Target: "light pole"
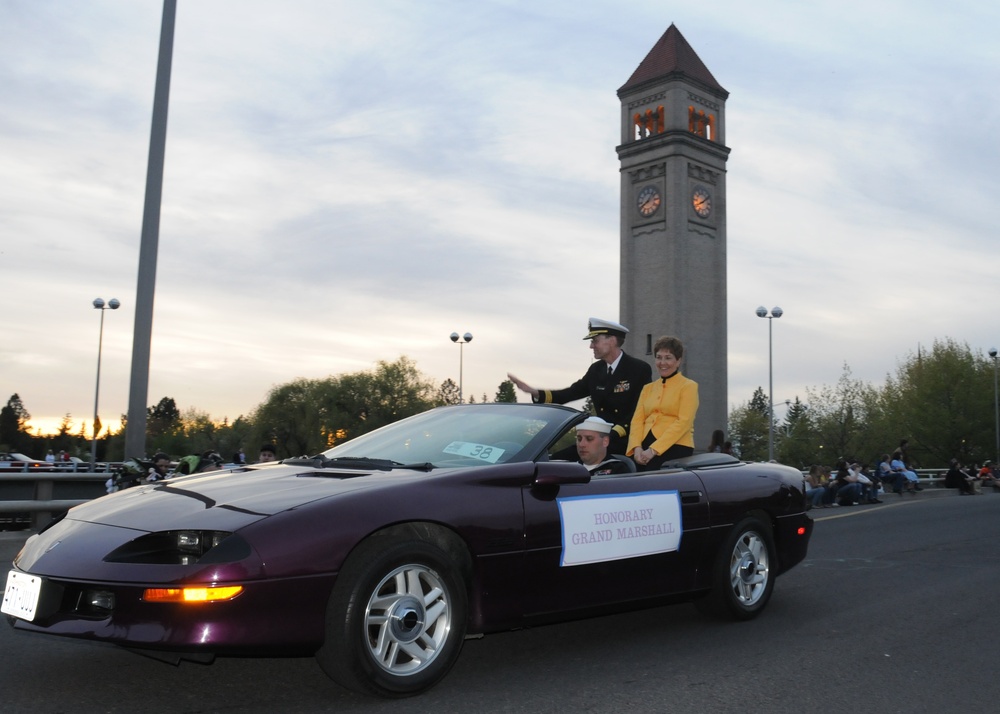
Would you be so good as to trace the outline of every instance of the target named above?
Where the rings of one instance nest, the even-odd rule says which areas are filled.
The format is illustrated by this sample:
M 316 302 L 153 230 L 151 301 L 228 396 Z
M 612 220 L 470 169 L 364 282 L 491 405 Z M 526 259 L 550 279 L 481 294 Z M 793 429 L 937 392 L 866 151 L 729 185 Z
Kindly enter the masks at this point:
M 92 303 L 94 308 L 101 311 L 99 335 L 99 343 L 97 365 L 97 372 L 95 394 L 93 434 L 91 452 L 91 470 L 96 470 L 96 460 L 97 438 L 98 403 L 100 383 L 101 358 L 103 335 L 104 311 L 108 309 L 115 310 L 119 308 L 120 304 L 119 300 L 112 298 L 106 305 L 102 298 L 98 297 Z
M 471 342 L 473 335 L 468 332 L 461 336 L 456 332 L 452 332 L 450 336 L 451 340 L 459 345 L 460 349 L 460 379 L 459 383 L 460 399 L 460 403 L 464 403 L 463 394 L 463 352 L 464 344 Z
M 755 310 L 756 315 L 761 318 L 767 318 L 769 321 L 769 428 L 768 461 L 774 461 L 774 422 L 773 383 L 773 337 L 772 333 L 773 319 L 780 318 L 783 314 L 783 310 L 776 306 L 770 310 L 770 314 L 765 307 L 761 306 Z
M 993 463 L 1000 463 L 1000 401 L 998 401 L 997 361 L 998 351 L 996 347 L 989 348 L 989 354 L 994 363 L 994 390 L 996 437 L 996 461 Z

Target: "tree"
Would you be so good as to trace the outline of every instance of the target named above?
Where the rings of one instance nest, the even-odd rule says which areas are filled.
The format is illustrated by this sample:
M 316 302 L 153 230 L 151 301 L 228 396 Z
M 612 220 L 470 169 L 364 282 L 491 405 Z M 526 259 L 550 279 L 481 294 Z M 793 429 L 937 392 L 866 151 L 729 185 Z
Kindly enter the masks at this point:
M 496 393 L 494 401 L 498 403 L 513 403 L 517 402 L 517 397 L 514 384 L 511 380 L 508 379 L 501 382 Z
M 344 375 L 337 378 L 342 398 L 339 404 L 342 412 L 355 416 L 356 422 L 346 428 L 351 437 L 358 435 L 423 411 L 433 406 L 434 385 L 418 371 L 414 362 L 404 356 L 393 362 L 379 361 L 374 371 Z
M 252 425 L 246 418 L 241 415 L 231 422 L 225 417 L 221 424 L 215 424 L 215 447 L 223 458 L 228 460 L 241 449 L 248 450 L 253 454 L 251 460 L 255 459 L 258 452 L 256 451 L 260 445 L 255 443 L 251 445 L 249 441 L 252 430 Z
M 71 452 L 73 448 L 72 422 L 70 413 L 66 413 L 61 421 L 59 428 L 53 440 L 53 449 Z
M 190 444 L 185 431 L 182 415 L 173 398 L 163 396 L 155 406 L 147 407 L 146 417 L 147 444 L 151 454 L 161 451 L 176 457 L 182 457 L 196 452 L 194 446 Z M 132 458 L 142 456 L 137 454 L 126 454 L 123 458 Z
M 953 456 L 966 463 L 979 462 L 995 457 L 995 440 L 993 406 L 993 364 L 984 356 L 974 355 L 968 345 L 946 339 L 934 342 L 929 351 L 919 350 L 916 355 L 910 354 L 898 368 L 895 376 L 888 377 L 881 403 L 886 450 L 891 451 L 902 438 L 907 438 L 911 445 L 909 457 L 919 464 L 946 464 Z
M 868 460 L 870 452 L 879 448 L 872 441 L 869 427 L 873 419 L 877 401 L 877 390 L 863 381 L 854 379 L 849 366 L 845 363 L 836 387 L 825 386 L 818 390 L 806 389 L 809 400 L 810 420 L 817 438 L 817 447 L 822 449 L 823 461 L 816 462 L 831 464 L 842 458 Z
M 768 445 L 768 414 L 752 404 L 752 400 L 734 408 L 729 417 L 730 440 L 735 450 L 741 458 L 747 461 L 763 461 L 767 459 Z
M 757 387 L 746 407 L 766 417 L 767 417 L 771 414 L 769 400 L 763 391 L 762 387 Z
M 182 413 L 181 420 L 186 441 L 188 454 L 199 454 L 209 450 L 219 451 L 216 439 L 216 426 L 208 413 L 191 407 Z
M 299 379 L 292 382 L 272 388 L 264 402 L 253 413 L 254 431 L 260 443 L 274 443 L 280 458 L 316 453 L 322 450 L 321 426 L 324 415 L 329 411 L 329 398 L 321 387 L 322 380 Z
M 798 397 L 789 405 L 784 422 L 779 428 L 777 434 L 776 457 L 779 462 L 802 469 L 807 468 L 816 461 L 814 429 L 807 406 Z
M 147 438 L 151 442 L 174 433 L 182 427 L 181 414 L 174 399 L 169 397 L 163 397 L 156 405 L 147 408 Z
M 9 399 L 7 403 L 0 411 L 0 444 L 6 445 L 10 451 L 17 451 L 24 448 L 29 443 L 31 438 L 26 429 L 26 422 L 32 418 L 16 392 Z
M 265 400 L 251 416 L 252 429 L 248 432 L 261 443 L 274 443 L 280 457 L 315 454 L 332 446 L 339 441 L 357 436 L 434 406 L 436 400 L 433 384 L 423 376 L 409 358 L 402 357 L 394 362 L 379 361 L 374 370 L 347 374 L 318 380 L 300 380 L 273 388 Z
M 442 405 L 446 405 L 457 404 L 461 401 L 458 387 L 451 378 L 447 378 L 440 386 L 437 393 L 437 402 Z

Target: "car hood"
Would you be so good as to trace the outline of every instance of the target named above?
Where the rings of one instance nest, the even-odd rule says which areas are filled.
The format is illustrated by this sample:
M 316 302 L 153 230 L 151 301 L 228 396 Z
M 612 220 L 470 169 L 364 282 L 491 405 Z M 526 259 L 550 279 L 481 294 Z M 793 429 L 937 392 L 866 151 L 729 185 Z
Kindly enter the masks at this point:
M 159 530 L 192 528 L 233 531 L 274 514 L 301 506 L 313 501 L 357 490 L 376 488 L 398 479 L 399 475 L 353 471 L 320 470 L 299 466 L 279 465 L 189 476 L 131 488 L 77 506 L 69 512 L 68 519 L 150 532 Z M 415 473 L 404 472 L 412 478 Z

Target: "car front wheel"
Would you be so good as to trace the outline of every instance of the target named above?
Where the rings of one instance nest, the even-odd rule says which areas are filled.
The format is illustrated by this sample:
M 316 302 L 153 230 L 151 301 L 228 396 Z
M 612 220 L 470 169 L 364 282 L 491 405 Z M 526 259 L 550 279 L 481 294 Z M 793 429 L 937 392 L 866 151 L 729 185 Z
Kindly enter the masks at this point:
M 465 586 L 448 554 L 435 545 L 424 541 L 396 540 L 376 537 L 361 546 L 351 555 L 337 579 L 328 608 L 325 643 L 317 655 L 318 662 L 330 677 L 346 688 L 364 693 L 393 697 L 413 695 L 428 689 L 446 675 L 458 657 L 464 637 L 467 615 L 467 595 Z
M 714 568 L 712 590 L 706 597 L 695 602 L 701 610 L 710 614 L 740 620 L 748 620 L 757 616 L 765 608 L 773 590 L 776 564 L 773 537 L 770 526 L 759 518 L 749 517 L 739 523 L 732 531 L 718 553 Z

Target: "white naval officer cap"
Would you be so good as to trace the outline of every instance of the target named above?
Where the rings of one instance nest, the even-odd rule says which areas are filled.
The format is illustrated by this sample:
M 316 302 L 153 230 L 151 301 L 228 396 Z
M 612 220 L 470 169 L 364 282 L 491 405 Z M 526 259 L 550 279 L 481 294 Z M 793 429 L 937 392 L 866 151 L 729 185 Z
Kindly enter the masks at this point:
M 589 340 L 598 335 L 615 335 L 623 339 L 628 332 L 627 328 L 620 324 L 612 321 L 591 317 L 588 322 L 588 334 L 582 339 Z

